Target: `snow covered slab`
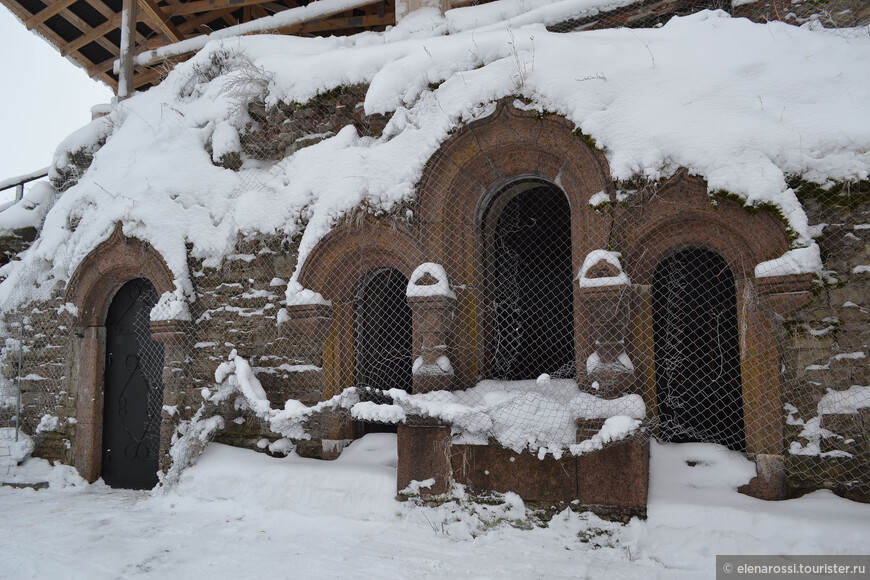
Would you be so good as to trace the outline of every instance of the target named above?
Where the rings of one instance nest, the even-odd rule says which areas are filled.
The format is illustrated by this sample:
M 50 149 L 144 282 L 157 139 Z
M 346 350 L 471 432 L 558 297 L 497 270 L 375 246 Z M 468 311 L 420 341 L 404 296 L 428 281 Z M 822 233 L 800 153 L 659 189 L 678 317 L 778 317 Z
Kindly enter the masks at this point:
M 93 153 L 93 162 L 75 186 L 60 196 L 42 195 L 28 215 L 45 216 L 42 235 L 20 262 L 3 267 L 9 278 L 0 288 L 0 303 L 9 304 L 15 295 L 45 298 L 58 280 L 67 280 L 81 260 L 122 222 L 125 234 L 149 241 L 165 259 L 184 295 L 192 293 L 185 242 L 190 242 L 192 255 L 214 266 L 233 249 L 239 233 L 301 235 L 297 273 L 306 256 L 342 214 L 364 201 L 387 209 L 413 195 L 427 161 L 457 127 L 490 113 L 497 99 L 521 97 L 518 105 L 565 116 L 605 151 L 613 179 L 669 177 L 680 167 L 705 178 L 711 191 L 726 190 L 750 204 L 778 207 L 802 247 L 811 244 L 806 216 L 785 178 L 792 175 L 816 182 L 867 179 L 870 174 L 870 37 L 845 38 L 779 23 L 759 24 L 711 11 L 675 18 L 659 29 L 617 29 L 556 34 L 535 23 L 520 26 L 488 19 L 486 30 L 458 27 L 436 11 L 422 10 L 389 31 L 341 38 L 246 37 L 208 44 L 196 57 L 180 65 L 157 87 L 118 104 L 113 111 L 68 138 L 57 151 L 51 174 L 58 177 L 69 166 L 72 152 Z M 362 137 L 350 126 L 277 162 L 246 162 L 243 174 L 215 165 L 213 154 L 234 151 L 250 117 L 242 104 L 261 99 L 269 108 L 280 102 L 305 102 L 335 87 L 368 84 L 365 112 L 392 116 L 381 137 Z

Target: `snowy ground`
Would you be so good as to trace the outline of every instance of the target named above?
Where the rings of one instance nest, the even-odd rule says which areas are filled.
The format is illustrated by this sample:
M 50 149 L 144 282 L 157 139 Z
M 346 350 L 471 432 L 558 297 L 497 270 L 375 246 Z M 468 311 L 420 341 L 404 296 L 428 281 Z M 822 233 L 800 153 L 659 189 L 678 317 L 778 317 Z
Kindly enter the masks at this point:
M 752 475 L 753 469 L 742 456 L 711 445 L 653 445 L 649 519 L 622 525 L 605 522 L 589 514 L 559 513 L 546 526 L 520 530 L 512 525 L 530 522 L 521 500 L 509 493 L 499 505 L 481 506 L 462 500 L 434 509 L 395 501 L 395 436 L 378 434 L 357 441 L 334 463 L 298 458 L 274 459 L 253 452 L 212 444 L 197 465 L 186 472 L 176 490 L 162 495 L 110 489 L 100 482 L 86 486 L 65 467 L 49 469 L 44 462 L 31 460 L 17 471 L 21 477 L 50 476 L 52 487 L 41 491 L 0 488 L 0 578 L 125 578 L 143 575 L 158 578 L 507 578 L 714 578 L 715 554 L 863 554 L 870 545 L 870 507 L 820 492 L 785 502 L 763 502 L 736 493 L 735 487 Z

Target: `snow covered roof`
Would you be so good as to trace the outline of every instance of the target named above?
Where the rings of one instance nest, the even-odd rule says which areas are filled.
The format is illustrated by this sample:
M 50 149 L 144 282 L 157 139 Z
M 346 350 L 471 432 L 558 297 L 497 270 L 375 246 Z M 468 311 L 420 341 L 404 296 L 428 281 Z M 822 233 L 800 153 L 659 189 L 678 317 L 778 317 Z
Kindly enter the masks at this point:
M 20 260 L 0 270 L 8 279 L 0 287 L 0 301 L 8 305 L 15 288 L 40 288 L 25 295 L 46 298 L 57 281 L 67 281 L 81 260 L 122 222 L 124 234 L 149 241 L 165 259 L 183 293 L 191 292 L 186 243 L 193 255 L 214 266 L 232 249 L 240 233 L 301 235 L 300 262 L 343 213 L 364 202 L 387 209 L 412 196 L 427 161 L 457 127 L 490 114 L 499 98 L 518 98 L 515 105 L 565 116 L 606 153 L 613 179 L 666 178 L 682 167 L 705 178 L 711 191 L 725 190 L 752 205 L 774 205 L 785 215 L 800 247 L 812 244 L 805 213 L 786 179 L 791 175 L 819 183 L 867 179 L 870 174 L 870 36 L 845 36 L 774 22 L 761 25 L 714 10 L 676 18 L 659 28 L 552 33 L 539 23 L 524 23 L 530 12 L 462 31 L 436 10 L 421 9 L 389 31 L 337 38 L 254 36 L 210 43 L 191 60 L 178 66 L 159 86 L 119 103 L 112 112 L 71 135 L 57 150 L 52 170 L 55 177 L 69 169 L 76 154 L 93 155 L 93 161 L 75 185 L 58 196 L 42 196 L 49 205 L 41 236 Z M 273 163 L 244 159 L 241 172 L 216 165 L 216 156 L 237 150 L 251 117 L 243 103 L 260 98 L 268 108 L 283 103 L 303 103 L 334 88 L 350 85 L 366 85 L 365 113 L 391 116 L 381 137 L 363 137 L 351 126 Z

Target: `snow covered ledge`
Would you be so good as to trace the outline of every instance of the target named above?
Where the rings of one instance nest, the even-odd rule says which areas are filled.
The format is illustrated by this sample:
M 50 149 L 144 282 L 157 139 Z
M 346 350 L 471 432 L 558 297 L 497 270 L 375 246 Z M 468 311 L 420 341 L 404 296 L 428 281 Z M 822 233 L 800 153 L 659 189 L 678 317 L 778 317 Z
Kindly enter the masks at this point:
M 286 292 L 286 308 L 281 309 L 277 315 L 277 323 L 279 330 L 282 334 L 294 334 L 301 335 L 312 341 L 317 351 L 322 351 L 323 342 L 332 325 L 332 302 L 323 298 L 321 294 L 305 288 L 296 281 L 291 281 L 288 285 Z
M 807 247 L 790 250 L 778 258 L 757 264 L 754 270 L 755 278 L 754 283 L 759 301 L 768 309 L 783 317 L 809 303 L 812 298 L 811 288 L 813 275 L 821 271 L 822 265 L 819 248 L 816 242 Z

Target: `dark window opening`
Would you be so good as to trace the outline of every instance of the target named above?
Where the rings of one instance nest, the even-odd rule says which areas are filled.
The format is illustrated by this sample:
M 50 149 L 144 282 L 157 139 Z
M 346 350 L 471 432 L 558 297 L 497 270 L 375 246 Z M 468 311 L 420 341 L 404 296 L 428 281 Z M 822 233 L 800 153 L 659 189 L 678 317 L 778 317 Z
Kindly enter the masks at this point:
M 574 376 L 573 279 L 571 256 L 571 220 L 570 207 L 564 193 L 553 185 L 531 181 L 514 185 L 496 197 L 490 205 L 484 220 L 486 256 L 488 350 L 489 372 L 493 378 L 508 380 L 534 379 L 544 373 L 556 376 Z
M 397 270 L 385 268 L 369 273 L 360 286 L 354 302 L 355 314 L 354 364 L 355 382 L 363 399 L 379 403 L 391 403 L 390 398 L 379 393 L 392 389 L 400 389 L 410 393 L 412 386 L 412 313 L 406 301 L 407 279 Z M 356 421 L 354 425 L 354 437 L 360 437 L 368 432 L 396 432 L 395 425 Z
M 694 248 L 682 250 L 663 261 L 655 271 L 653 285 L 653 322 L 657 396 L 660 436 L 663 441 L 719 443 L 734 450 L 745 451 L 745 441 L 735 281 L 732 273 L 722 256 L 704 249 Z

